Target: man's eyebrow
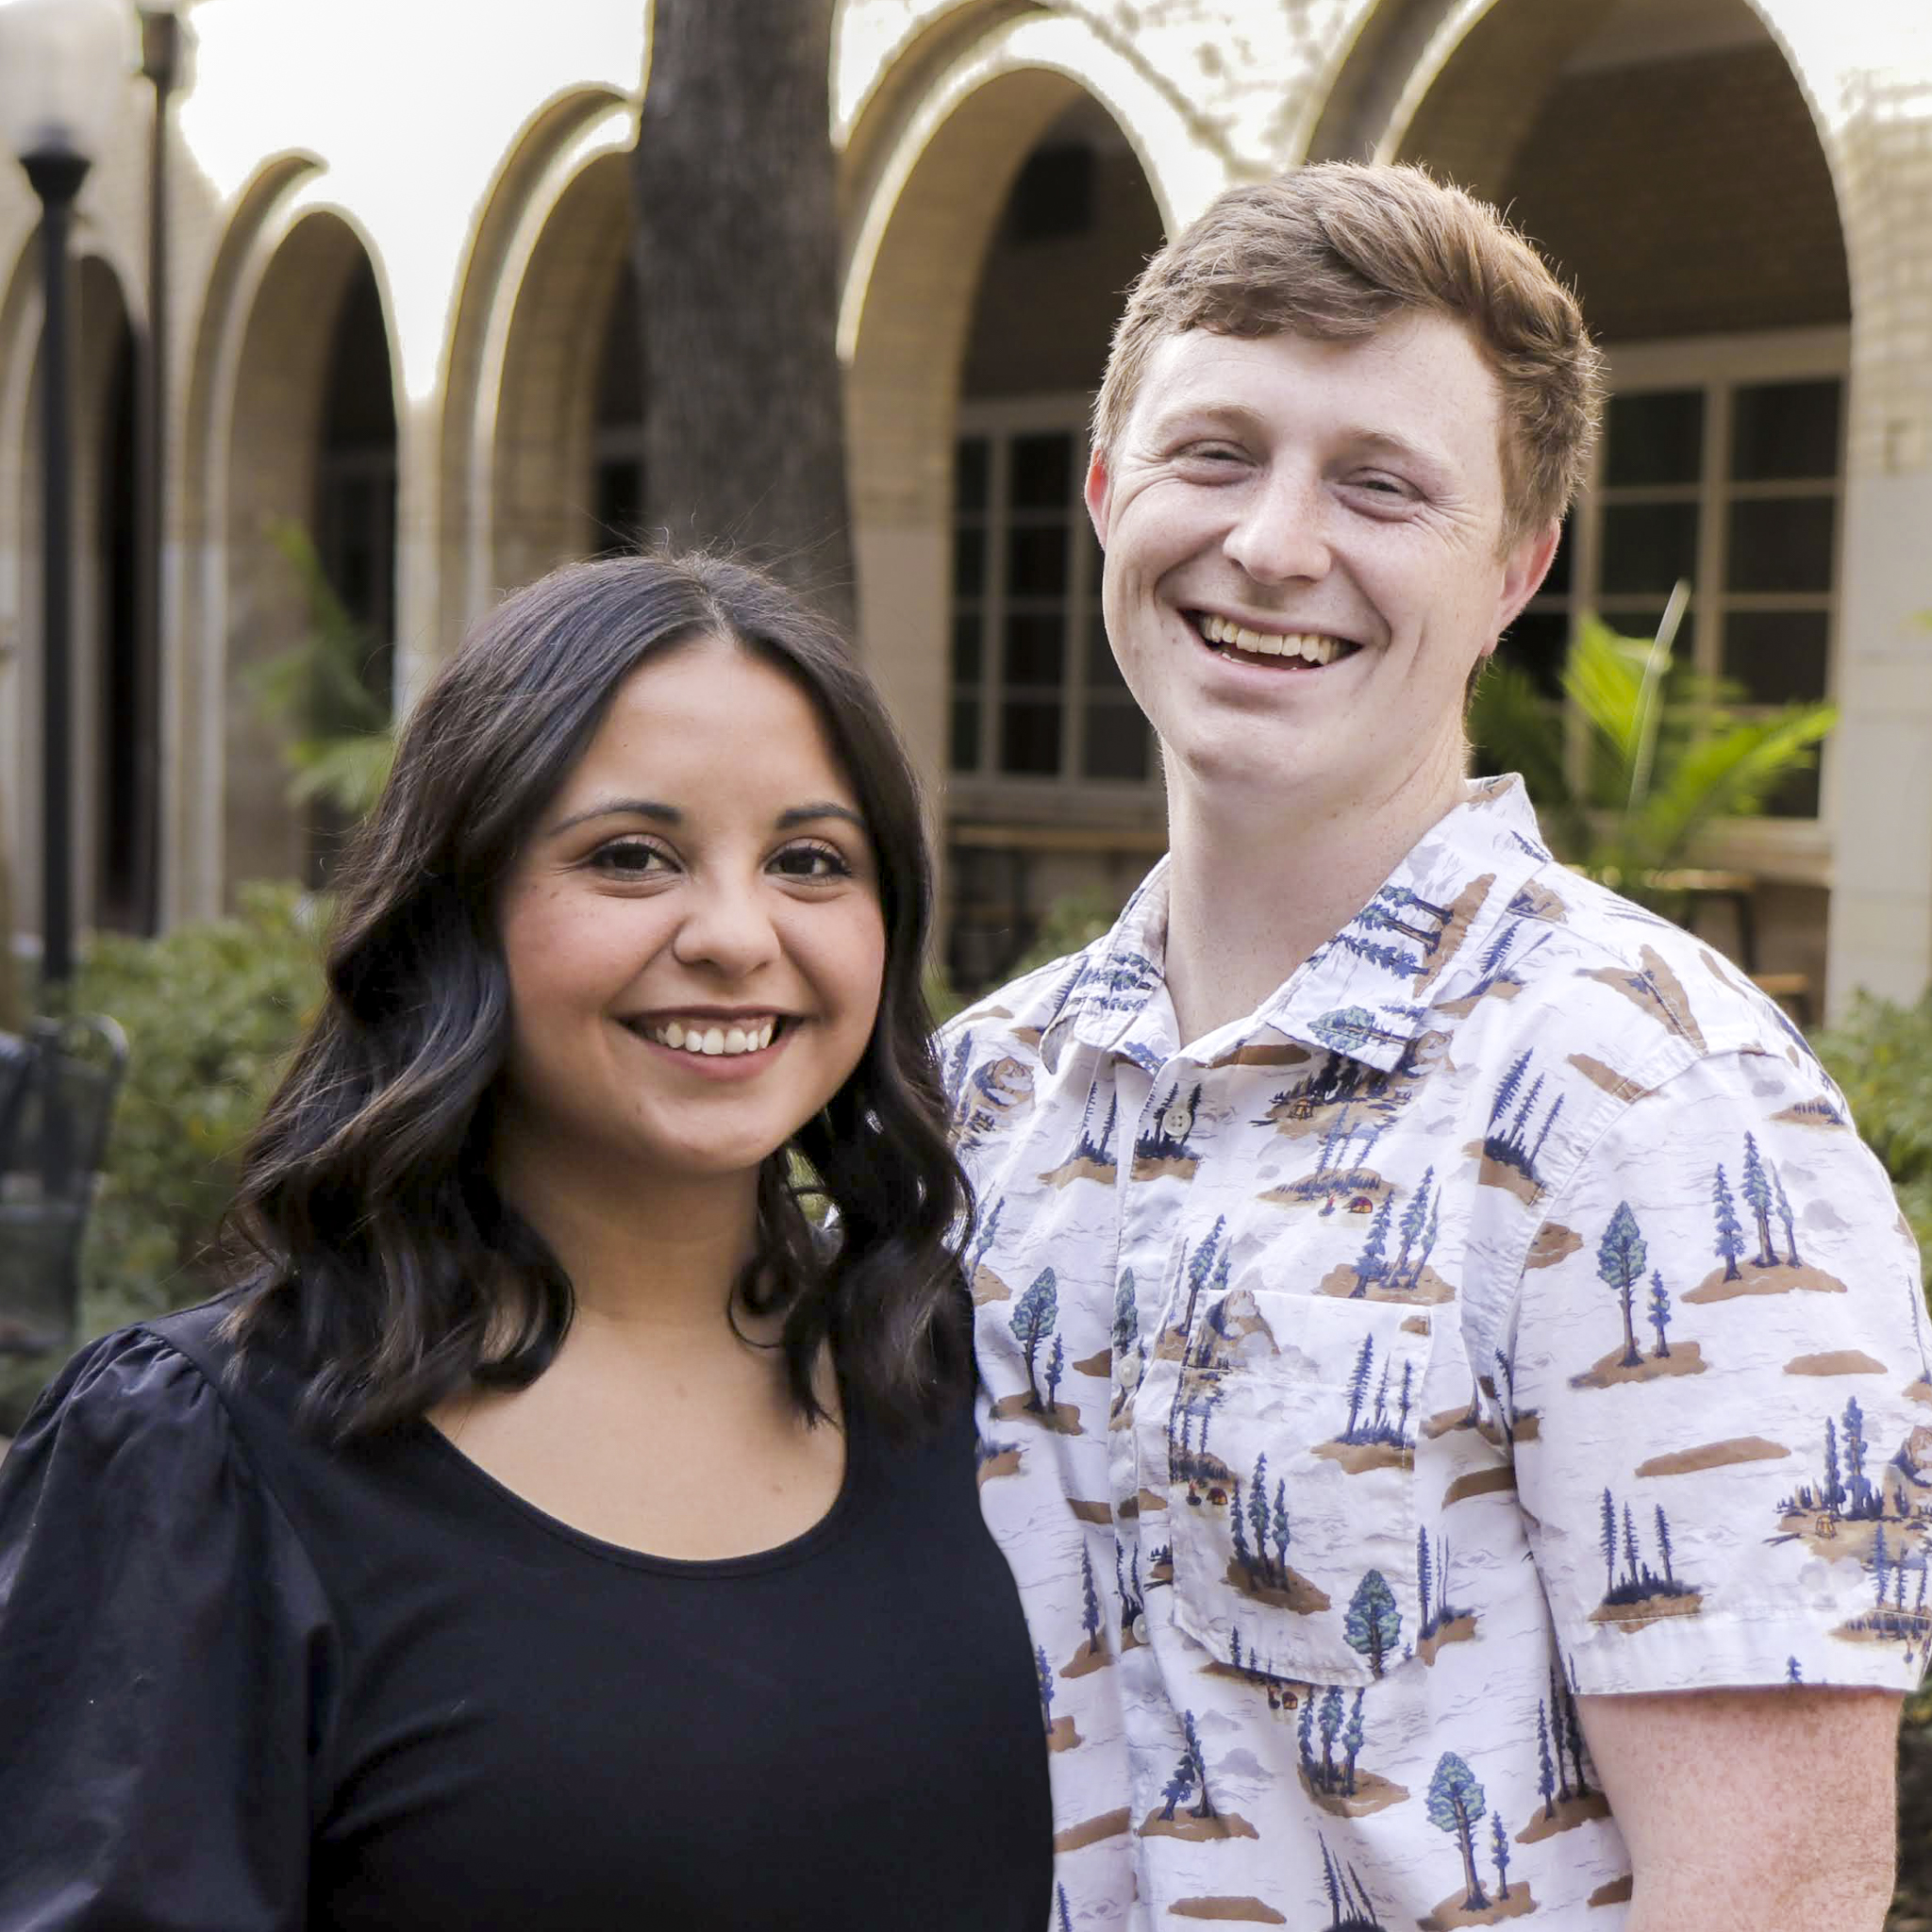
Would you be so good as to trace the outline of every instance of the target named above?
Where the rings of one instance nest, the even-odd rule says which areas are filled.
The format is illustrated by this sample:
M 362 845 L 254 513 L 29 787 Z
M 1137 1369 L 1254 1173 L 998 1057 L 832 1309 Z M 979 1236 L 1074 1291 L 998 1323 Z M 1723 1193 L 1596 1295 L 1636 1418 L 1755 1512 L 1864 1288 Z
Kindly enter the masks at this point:
M 560 821 L 550 828 L 550 836 L 556 836 L 593 820 L 604 817 L 639 817 L 672 825 L 682 824 L 684 814 L 679 808 L 665 803 L 645 799 L 606 799 L 598 802 Z

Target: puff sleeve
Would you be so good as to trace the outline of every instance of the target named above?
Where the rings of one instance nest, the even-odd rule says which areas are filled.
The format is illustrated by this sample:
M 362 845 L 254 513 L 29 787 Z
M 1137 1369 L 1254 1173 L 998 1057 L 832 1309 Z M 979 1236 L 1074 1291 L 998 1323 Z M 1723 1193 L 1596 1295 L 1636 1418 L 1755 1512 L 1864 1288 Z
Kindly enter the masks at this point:
M 0 1471 L 0 1932 L 200 1926 L 247 1932 L 304 1924 L 309 1840 L 336 1666 L 336 1641 L 323 1590 L 296 1537 L 236 1441 L 222 1397 L 194 1364 L 158 1337 L 137 1328 L 103 1340 L 79 1355 L 38 1404 Z

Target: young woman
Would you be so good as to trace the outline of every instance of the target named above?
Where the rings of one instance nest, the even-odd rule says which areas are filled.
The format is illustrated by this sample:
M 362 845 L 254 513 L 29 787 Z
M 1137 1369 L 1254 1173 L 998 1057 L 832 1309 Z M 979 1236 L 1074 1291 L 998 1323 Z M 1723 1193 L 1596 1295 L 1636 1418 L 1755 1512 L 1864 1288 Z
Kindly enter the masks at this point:
M 1038 1932 L 1049 1913 L 1050 1828 L 1036 1671 L 1012 1587 L 975 1507 L 967 1310 L 949 1234 L 962 1212 L 919 985 L 930 885 L 913 780 L 875 694 L 838 643 L 788 594 L 746 569 L 691 558 L 574 566 L 508 600 L 453 658 L 405 725 L 390 786 L 343 870 L 325 1002 L 249 1149 L 235 1219 L 258 1263 L 230 1297 L 107 1338 L 71 1363 L 0 1468 L 0 1928 L 840 1928 Z M 794 1191 L 800 1156 L 838 1211 L 836 1241 L 816 1237 Z

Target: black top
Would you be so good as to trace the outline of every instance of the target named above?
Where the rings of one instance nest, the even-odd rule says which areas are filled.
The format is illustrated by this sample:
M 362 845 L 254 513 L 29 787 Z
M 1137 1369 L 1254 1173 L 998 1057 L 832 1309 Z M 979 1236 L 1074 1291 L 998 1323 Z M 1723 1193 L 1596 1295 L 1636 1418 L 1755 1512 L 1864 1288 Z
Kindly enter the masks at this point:
M 1014 1587 L 978 1513 L 969 1411 L 926 1442 L 900 1449 L 851 1416 L 844 1485 L 830 1513 L 803 1537 L 764 1554 L 705 1563 L 659 1559 L 598 1541 L 525 1505 L 423 1423 L 369 1446 L 332 1450 L 293 1426 L 294 1378 L 264 1364 L 225 1385 L 219 1304 L 108 1337 L 80 1354 L 42 1401 L 0 1471 L 0 1929 L 249 1932 L 273 1927 L 545 1932 L 807 1928 L 1039 1932 L 1050 1913 L 1051 1828 L 1038 1684 Z M 664 1478 L 703 1486 L 700 1465 Z

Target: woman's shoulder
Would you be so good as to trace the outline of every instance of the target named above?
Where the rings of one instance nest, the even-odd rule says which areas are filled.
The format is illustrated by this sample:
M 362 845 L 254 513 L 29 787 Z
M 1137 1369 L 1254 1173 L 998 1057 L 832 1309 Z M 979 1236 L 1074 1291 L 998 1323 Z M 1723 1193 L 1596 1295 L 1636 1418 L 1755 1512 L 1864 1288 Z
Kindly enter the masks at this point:
M 278 1420 L 286 1405 L 276 1399 L 275 1377 L 252 1364 L 244 1374 L 225 1327 L 234 1304 L 225 1296 L 178 1312 L 128 1324 L 82 1345 L 36 1401 L 1 1467 L 15 1488 L 38 1467 L 58 1460 L 68 1473 L 117 1464 L 124 1474 L 138 1461 L 142 1465 L 225 1462 L 236 1451 L 238 1401 Z

